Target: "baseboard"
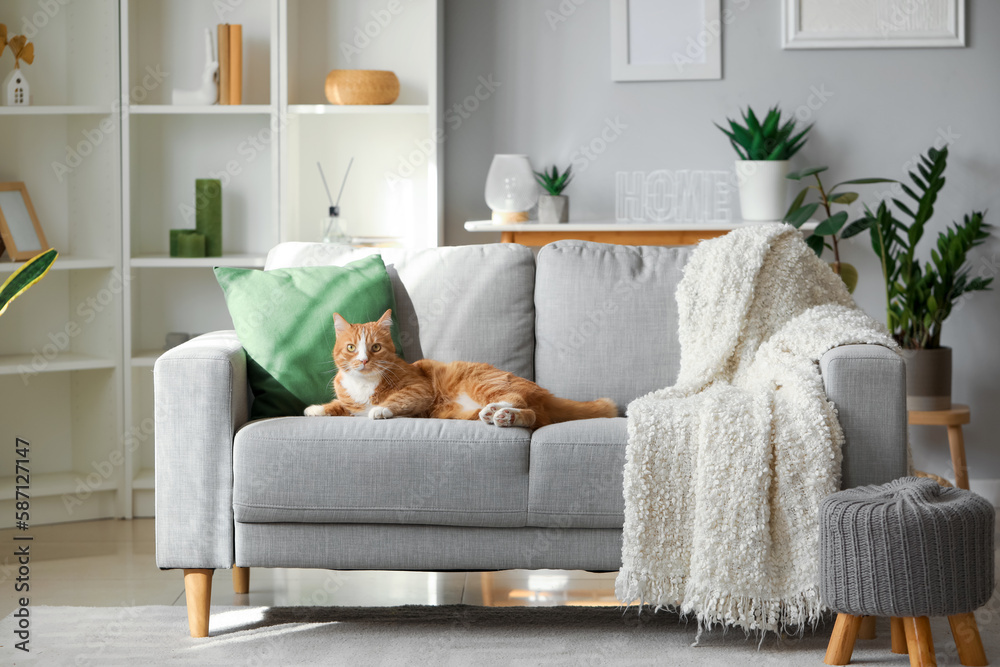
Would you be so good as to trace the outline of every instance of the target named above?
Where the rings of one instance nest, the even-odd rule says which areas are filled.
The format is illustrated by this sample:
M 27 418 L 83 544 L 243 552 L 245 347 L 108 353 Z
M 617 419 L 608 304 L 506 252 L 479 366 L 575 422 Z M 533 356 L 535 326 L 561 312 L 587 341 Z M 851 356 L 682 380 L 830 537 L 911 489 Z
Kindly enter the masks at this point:
M 970 479 L 970 490 L 984 497 L 991 502 L 994 506 L 1000 509 L 1000 479 Z

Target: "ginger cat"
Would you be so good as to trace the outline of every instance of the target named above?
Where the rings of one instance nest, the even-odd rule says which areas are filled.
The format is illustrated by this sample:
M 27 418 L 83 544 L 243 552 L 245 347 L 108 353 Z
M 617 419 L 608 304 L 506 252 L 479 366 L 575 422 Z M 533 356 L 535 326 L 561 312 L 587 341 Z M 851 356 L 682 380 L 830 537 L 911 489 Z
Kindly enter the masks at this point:
M 387 419 L 395 417 L 427 417 L 445 419 L 479 420 L 500 427 L 516 426 L 538 428 L 549 424 L 578 419 L 617 417 L 617 408 L 610 399 L 604 398 L 588 402 L 581 402 L 558 398 L 534 383 L 484 363 L 457 362 L 445 363 L 424 359 L 411 364 L 398 357 L 390 335 L 392 321 L 389 309 L 377 322 L 351 324 L 338 314 L 333 315 L 336 333 L 336 342 L 332 355 L 338 369 L 334 384 L 337 398 L 327 404 L 309 406 L 303 413 L 307 416 L 344 416 L 366 413 L 370 419 Z

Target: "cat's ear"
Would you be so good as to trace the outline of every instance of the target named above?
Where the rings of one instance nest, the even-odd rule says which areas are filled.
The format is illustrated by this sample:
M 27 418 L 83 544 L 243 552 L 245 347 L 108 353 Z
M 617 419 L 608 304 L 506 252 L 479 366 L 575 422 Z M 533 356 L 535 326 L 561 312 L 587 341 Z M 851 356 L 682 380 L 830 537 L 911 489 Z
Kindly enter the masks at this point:
M 335 331 L 338 333 L 342 333 L 346 331 L 351 325 L 351 324 L 344 319 L 339 313 L 333 313 L 333 319 L 335 327 Z
M 381 317 L 377 322 L 378 325 L 388 330 L 390 329 L 393 323 L 392 318 L 392 312 L 389 308 Z

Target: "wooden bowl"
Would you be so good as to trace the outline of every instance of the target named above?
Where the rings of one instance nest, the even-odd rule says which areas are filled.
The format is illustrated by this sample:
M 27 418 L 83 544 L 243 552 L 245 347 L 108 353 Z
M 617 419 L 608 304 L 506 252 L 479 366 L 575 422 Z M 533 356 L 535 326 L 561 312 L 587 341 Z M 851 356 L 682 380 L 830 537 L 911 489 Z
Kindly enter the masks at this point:
M 335 70 L 328 74 L 325 84 L 326 96 L 330 103 L 338 105 L 384 105 L 391 104 L 399 97 L 400 83 L 394 72 L 379 70 Z

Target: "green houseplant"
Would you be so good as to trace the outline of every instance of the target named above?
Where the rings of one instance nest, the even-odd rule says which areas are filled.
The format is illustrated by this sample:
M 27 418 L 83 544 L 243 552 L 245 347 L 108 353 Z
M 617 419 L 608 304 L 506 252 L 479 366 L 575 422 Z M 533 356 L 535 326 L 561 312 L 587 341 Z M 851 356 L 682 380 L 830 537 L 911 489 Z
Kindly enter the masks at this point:
M 921 261 L 916 255 L 916 249 L 933 214 L 937 195 L 944 185 L 948 151 L 947 147 L 938 150 L 931 148 L 920 160 L 916 171 L 909 172 L 912 187 L 902 182 L 901 187 L 909 202 L 893 198 L 891 209 L 884 200 L 874 212 L 867 208 L 865 218 L 852 224 L 841 236 L 848 237 L 868 229 L 873 250 L 881 261 L 887 306 L 886 315 L 888 329 L 906 351 L 908 408 L 914 410 L 937 410 L 950 408 L 951 349 L 941 346 L 942 323 L 951 315 L 956 304 L 968 293 L 990 289 L 992 278 L 973 277 L 967 259 L 968 252 L 989 237 L 991 226 L 984 221 L 985 212 L 973 211 L 938 235 L 936 244 L 930 254 L 930 261 Z M 897 217 L 896 211 L 909 220 L 905 223 Z
M 560 173 L 557 166 L 553 165 L 549 171 L 534 172 L 536 180 L 546 193 L 539 196 L 538 207 L 539 223 L 567 223 L 569 218 L 569 200 L 567 196 L 562 194 L 572 179 L 572 165 L 568 166 L 564 172 Z
M 5 281 L 0 286 L 0 316 L 4 313 L 11 302 L 44 277 L 58 256 L 58 252 L 54 249 L 50 249 L 27 261 Z
M 740 196 L 742 217 L 748 221 L 781 220 L 787 198 L 787 182 L 785 178 L 789 168 L 789 159 L 800 150 L 812 125 L 796 133 L 796 121 L 794 117 L 782 121 L 780 109 L 776 106 L 769 109 L 761 122 L 750 106 L 742 113 L 743 124 L 727 117 L 729 129 L 716 124 L 727 137 L 739 157 L 735 166 Z
M 821 257 L 825 249 L 829 248 L 833 252 L 834 258 L 831 267 L 842 279 L 852 294 L 858 282 L 858 272 L 853 265 L 841 262 L 839 250 L 838 235 L 847 223 L 848 217 L 847 207 L 858 199 L 858 193 L 851 191 L 837 191 L 840 186 L 895 182 L 891 179 L 879 178 L 866 178 L 847 180 L 836 184 L 827 191 L 819 175 L 829 169 L 825 166 L 809 168 L 788 174 L 787 179 L 798 181 L 812 176 L 817 181 L 802 188 L 784 216 L 784 221 L 798 228 L 813 217 L 821 206 L 825 217 L 805 242 Z M 817 201 L 806 203 L 811 189 L 816 191 Z M 836 205 L 843 205 L 846 209 L 834 213 L 832 208 Z

